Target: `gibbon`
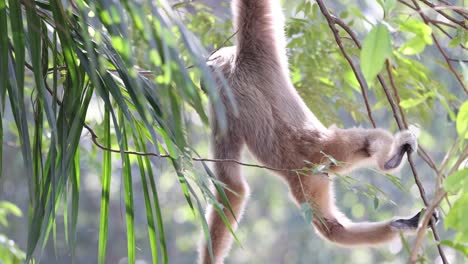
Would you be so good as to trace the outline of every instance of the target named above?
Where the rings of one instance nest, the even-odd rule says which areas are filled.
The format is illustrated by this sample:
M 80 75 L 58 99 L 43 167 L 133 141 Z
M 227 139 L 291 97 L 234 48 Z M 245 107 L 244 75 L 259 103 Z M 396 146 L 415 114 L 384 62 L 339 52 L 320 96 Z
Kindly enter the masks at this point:
M 405 153 L 411 154 L 417 150 L 417 140 L 415 135 L 407 130 L 393 135 L 383 129 L 364 129 L 360 128 L 342 129 L 335 127 L 326 128 L 306 106 L 291 83 L 289 76 L 284 33 L 284 19 L 278 0 L 234 0 L 232 4 L 236 37 L 236 46 L 223 48 L 212 55 L 209 60 L 209 65 L 213 71 L 221 72 L 226 80 L 218 80 L 220 95 L 226 108 L 227 128 L 223 129 L 216 115 L 212 113 L 212 141 L 214 156 L 218 159 L 240 159 L 244 146 L 265 166 L 292 170 L 326 162 L 330 156 L 339 161 L 339 165 L 331 165 L 331 170 L 340 173 L 344 173 L 361 166 L 374 166 L 385 172 L 398 169 Z M 312 170 L 306 175 L 291 171 L 283 171 L 277 172 L 288 184 L 293 197 L 298 204 L 309 203 L 315 212 L 312 222 L 320 236 L 334 243 L 347 246 L 358 245 L 372 245 L 387 242 L 398 236 L 400 231 L 411 231 L 417 228 L 420 213 L 411 218 L 369 223 L 370 222 L 354 223 L 348 220 L 335 206 L 332 181 L 327 173 L 313 175 Z M 241 172 L 240 164 L 219 162 L 214 165 L 215 176 L 226 186 L 225 192 L 235 216 L 225 207 L 224 211 L 234 231 L 241 218 L 249 192 L 249 188 Z M 217 212 L 210 205 L 207 214 L 215 263 L 223 263 L 232 243 L 232 236 Z M 211 262 L 207 244 L 202 242 L 199 254 L 199 262 L 203 264 Z M 227 82 L 231 89 L 230 94 L 221 88 L 222 82 Z M 229 95 L 234 97 L 237 110 L 235 112 L 229 101 Z M 218 201 L 223 204 L 222 199 L 218 196 Z

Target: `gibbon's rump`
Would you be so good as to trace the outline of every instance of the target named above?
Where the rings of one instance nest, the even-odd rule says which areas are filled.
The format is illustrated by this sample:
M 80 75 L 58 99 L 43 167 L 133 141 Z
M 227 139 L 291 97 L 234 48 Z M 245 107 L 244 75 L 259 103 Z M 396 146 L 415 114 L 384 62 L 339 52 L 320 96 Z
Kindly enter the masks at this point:
M 365 129 L 359 128 L 341 129 L 334 127 L 326 128 L 305 105 L 290 81 L 286 54 L 284 32 L 284 19 L 278 0 L 233 0 L 232 5 L 237 46 L 222 48 L 209 58 L 210 67 L 215 71 L 221 72 L 230 87 L 237 106 L 237 113 L 234 112 L 223 89 L 219 88 L 222 101 L 226 107 L 227 129 L 221 130 L 216 115 L 212 113 L 212 143 L 214 156 L 218 159 L 241 159 L 242 150 L 246 146 L 260 162 L 269 167 L 288 169 L 299 169 L 314 163 L 328 163 L 330 155 L 340 162 L 340 166 L 332 165 L 331 170 L 338 172 L 347 172 L 358 167 L 373 166 L 382 171 L 391 171 L 400 168 L 404 154 L 416 151 L 417 147 L 416 136 L 409 131 L 403 131 L 393 135 L 382 129 Z M 320 236 L 334 243 L 347 246 L 381 244 L 397 237 L 400 231 L 410 231 L 416 229 L 420 213 L 409 219 L 391 220 L 373 223 L 352 223 L 335 206 L 332 182 L 327 174 L 304 175 L 289 171 L 283 171 L 278 173 L 287 183 L 294 199 L 298 204 L 308 203 L 316 210 L 312 223 Z M 226 185 L 225 191 L 234 215 L 225 208 L 224 212 L 235 231 L 242 216 L 244 207 L 249 193 L 249 189 L 238 164 L 225 162 L 214 163 L 214 171 L 218 179 Z M 223 263 L 232 242 L 232 236 L 217 212 L 210 205 L 206 215 L 209 225 L 214 259 L 215 263 Z M 206 243 L 200 245 L 199 263 L 212 263 Z M 219 196 L 218 202 L 223 203 Z M 222 81 L 218 80 L 220 87 Z

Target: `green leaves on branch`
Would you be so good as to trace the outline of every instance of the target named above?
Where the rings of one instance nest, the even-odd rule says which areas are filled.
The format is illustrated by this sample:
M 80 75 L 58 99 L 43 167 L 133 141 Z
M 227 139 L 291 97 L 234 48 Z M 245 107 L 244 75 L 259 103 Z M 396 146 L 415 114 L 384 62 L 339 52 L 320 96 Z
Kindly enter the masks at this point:
M 391 56 L 392 52 L 392 47 L 390 34 L 388 29 L 384 24 L 379 23 L 373 27 L 366 37 L 363 42 L 361 51 L 360 55 L 361 63 L 361 69 L 363 74 L 369 85 L 370 85 L 380 71 L 383 69 L 386 58 L 387 59 Z

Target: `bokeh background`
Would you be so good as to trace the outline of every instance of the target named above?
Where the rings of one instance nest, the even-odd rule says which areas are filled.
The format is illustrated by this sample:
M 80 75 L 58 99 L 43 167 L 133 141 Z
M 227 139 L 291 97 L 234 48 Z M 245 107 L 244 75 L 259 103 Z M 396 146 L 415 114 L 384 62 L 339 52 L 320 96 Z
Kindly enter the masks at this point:
M 237 233 L 240 243 L 234 243 L 226 263 L 406 263 L 408 255 L 401 240 L 376 248 L 341 248 L 319 238 L 310 224 L 306 222 L 302 212 L 290 199 L 287 185 L 270 171 L 244 167 L 243 171 L 251 188 L 251 196 Z M 298 89 L 310 107 L 326 125 L 371 127 L 366 120 L 362 100 L 356 91 L 339 95 L 341 87 L 324 85 L 324 80 L 314 80 L 313 72 L 326 68 L 330 75 L 343 72 L 341 62 L 331 62 L 326 49 L 335 49 L 329 35 L 328 29 L 323 26 L 323 18 L 317 18 L 308 24 L 294 24 L 291 20 L 302 16 L 294 12 L 301 0 L 282 1 L 288 21 L 289 53 L 293 77 L 300 73 L 304 82 L 298 83 Z M 407 165 L 396 175 L 401 184 L 400 188 L 387 177 L 370 169 L 362 169 L 350 174 L 351 178 L 336 178 L 336 200 L 342 211 L 350 218 L 356 221 L 381 221 L 397 215 L 406 216 L 413 215 L 423 207 L 419 193 L 409 168 Z M 192 212 L 186 202 L 172 167 L 166 160 L 152 158 L 162 209 L 170 263 L 195 263 L 197 256 L 197 245 L 202 237 L 199 215 Z M 76 250 L 77 256 L 76 263 L 97 263 L 101 184 L 100 180 L 102 152 L 93 147 L 89 134 L 83 133 L 81 144 L 81 170 L 82 176 Z M 26 248 L 27 231 L 28 193 L 23 161 L 12 123 L 13 118 L 11 112 L 7 112 L 4 119 L 5 135 L 3 162 L 3 175 L 0 179 L 0 199 L 15 203 L 24 212 L 22 217 L 8 216 L 8 227 L 1 227 L 2 231 L 21 248 Z M 210 51 L 221 44 L 232 33 L 231 24 L 230 1 L 200 0 L 185 4 L 177 9 L 176 13 Z M 126 263 L 125 217 L 120 157 L 114 156 L 111 186 L 111 196 L 107 263 Z M 420 112 L 428 112 L 426 122 L 422 124 L 420 142 L 439 165 L 456 135 L 454 123 L 450 122 L 442 106 L 436 102 L 431 111 L 421 107 Z M 56 245 L 50 240 L 37 257 L 40 263 L 71 263 L 71 254 L 64 235 L 64 219 L 60 213 L 57 217 Z M 135 191 L 135 227 L 137 247 L 137 263 L 151 263 L 144 208 L 143 192 Z M 211 132 L 188 108 L 185 117 L 189 126 L 189 140 L 201 156 L 210 157 L 209 137 Z M 327 3 L 335 13 L 353 15 L 353 9 L 360 10 L 369 20 L 374 21 L 382 14 L 375 0 L 356 1 L 350 0 L 338 0 Z M 427 193 L 430 198 L 435 185 L 436 175 L 416 156 L 416 165 Z M 397 130 L 389 109 L 373 104 L 374 114 L 379 126 L 393 131 Z M 102 120 L 102 103 L 94 98 L 87 119 L 90 124 L 99 124 Z M 430 231 L 424 249 L 428 256 L 427 263 L 440 263 Z M 443 70 L 433 78 L 451 91 L 456 91 L 454 80 Z M 434 72 L 441 66 L 433 61 L 425 61 L 425 55 L 436 52 L 432 45 L 416 58 Z M 308 33 L 317 37 L 317 42 L 296 43 L 292 41 L 303 28 L 308 28 Z M 450 263 L 463 263 L 463 257 L 450 248 L 445 248 Z M 442 222 L 439 227 L 442 238 L 452 236 L 451 230 L 444 230 Z M 140 177 L 133 177 L 134 190 L 142 190 Z M 353 27 L 359 32 L 366 30 L 366 23 L 356 23 Z M 138 50 L 137 42 L 135 50 L 137 56 L 145 56 L 146 50 Z M 26 76 L 27 85 L 33 85 L 33 76 Z M 243 160 L 255 162 L 247 152 Z M 197 165 L 200 174 L 204 173 L 202 168 Z M 350 103 L 341 98 L 355 101 Z

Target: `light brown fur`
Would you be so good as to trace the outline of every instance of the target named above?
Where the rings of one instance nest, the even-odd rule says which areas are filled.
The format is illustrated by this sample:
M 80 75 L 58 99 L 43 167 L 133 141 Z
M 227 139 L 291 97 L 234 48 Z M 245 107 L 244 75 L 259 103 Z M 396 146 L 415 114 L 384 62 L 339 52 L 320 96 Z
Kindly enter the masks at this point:
M 240 159 L 245 145 L 261 163 L 271 167 L 287 169 L 299 169 L 309 165 L 305 161 L 317 164 L 329 161 L 324 153 L 333 157 L 341 163 L 337 166 L 332 166 L 332 170 L 343 173 L 362 166 L 374 166 L 383 171 L 396 170 L 401 164 L 403 153 L 415 151 L 417 147 L 416 137 L 407 130 L 394 135 L 382 129 L 363 129 L 359 128 L 341 129 L 334 127 L 326 128 L 305 105 L 290 81 L 287 62 L 283 32 L 283 19 L 278 0 L 233 0 L 233 9 L 237 40 L 236 47 L 222 48 L 210 58 L 210 66 L 223 74 L 230 88 L 237 107 L 235 112 L 229 102 L 227 92 L 220 88 L 220 93 L 227 111 L 227 129 L 222 130 L 215 114 L 212 121 L 214 156 L 218 159 Z M 372 245 L 389 241 L 397 236 L 400 230 L 415 229 L 407 220 L 393 220 L 377 223 L 352 223 L 341 214 L 334 203 L 332 182 L 327 174 L 300 176 L 294 172 L 283 172 L 279 175 L 288 183 L 293 196 L 297 203 L 308 203 L 318 212 L 312 221 L 320 236 L 341 245 Z M 234 229 L 241 218 L 249 191 L 248 186 L 237 163 L 215 163 L 214 168 L 217 178 L 227 186 L 226 192 L 235 216 L 225 209 L 225 213 Z M 230 248 L 232 237 L 219 215 L 210 207 L 207 212 L 215 263 L 222 263 Z M 206 244 L 202 244 L 200 251 L 200 263 L 211 263 Z

